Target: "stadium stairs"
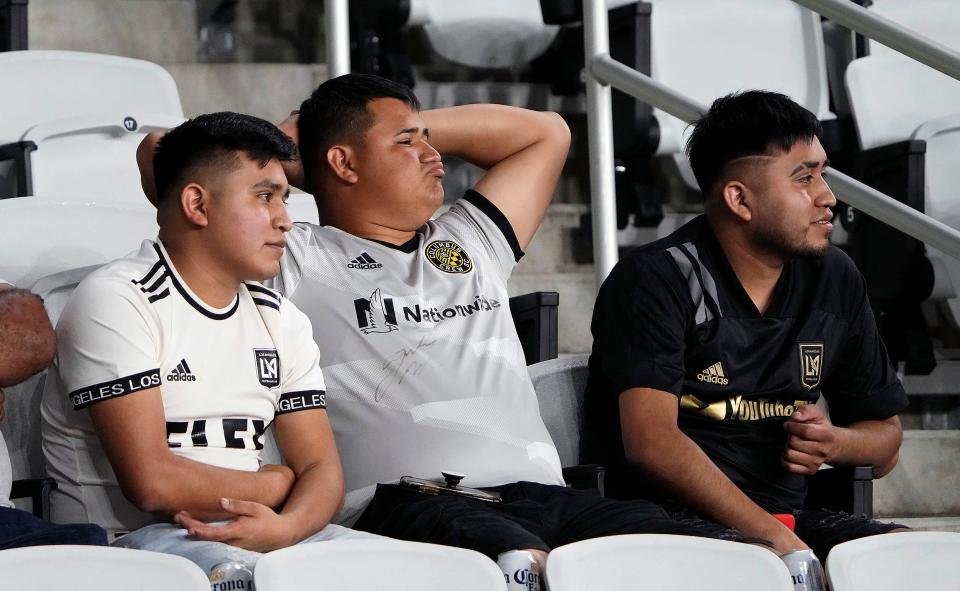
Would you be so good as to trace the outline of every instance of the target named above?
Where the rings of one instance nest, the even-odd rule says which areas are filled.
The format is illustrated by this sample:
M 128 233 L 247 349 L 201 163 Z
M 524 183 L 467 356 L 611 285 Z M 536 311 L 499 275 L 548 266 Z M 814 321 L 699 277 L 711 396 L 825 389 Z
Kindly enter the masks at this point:
M 198 63 L 197 4 L 194 0 L 29 0 L 29 30 L 30 49 L 65 49 L 122 55 L 156 62 L 166 68 L 176 80 L 187 117 L 216 110 L 238 110 L 278 122 L 327 76 L 324 64 L 274 63 Z M 586 149 L 582 99 L 561 99 L 550 95 L 545 88 L 506 84 L 420 83 L 416 89 L 426 108 L 487 100 L 556 111 L 568 117 L 574 134 L 573 149 L 555 201 L 541 228 L 515 272 L 509 288 L 514 295 L 540 289 L 560 292 L 559 347 L 561 355 L 590 351 L 589 321 L 596 292 L 590 250 L 590 240 L 583 230 L 582 217 L 588 210 Z M 913 403 L 904 418 L 905 436 L 899 466 L 887 477 L 875 482 L 874 510 L 880 518 L 894 518 L 917 528 L 944 531 L 960 531 L 960 429 L 960 413 L 956 409 L 960 396 L 960 367 L 943 363 L 932 378 L 911 378 L 905 381 Z M 458 196 L 480 173 L 463 163 L 449 162 L 445 183 L 448 196 Z M 239 0 L 237 31 L 255 39 L 252 16 L 254 0 Z M 269 61 L 271 50 L 279 62 L 289 61 L 290 53 L 284 49 L 282 40 L 258 39 L 261 61 Z M 292 3 L 278 1 L 279 11 Z

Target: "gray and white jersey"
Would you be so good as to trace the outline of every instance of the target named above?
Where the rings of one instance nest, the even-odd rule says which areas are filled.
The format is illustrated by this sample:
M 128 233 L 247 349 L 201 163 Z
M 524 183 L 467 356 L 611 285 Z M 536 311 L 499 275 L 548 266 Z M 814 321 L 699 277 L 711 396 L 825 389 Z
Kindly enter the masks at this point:
M 523 480 L 554 484 L 563 484 L 558 453 L 544 425 L 509 308 L 507 280 L 521 253 L 506 217 L 479 193 L 471 192 L 437 219 L 427 223 L 410 242 L 400 247 L 357 237 L 332 227 L 298 223 L 288 236 L 281 274 L 272 284 L 311 318 L 326 382 L 330 417 L 344 469 L 348 498 L 339 520 L 350 524 L 372 496 L 376 483 L 396 481 L 404 475 L 439 479 L 442 469 L 468 475 L 462 484 L 478 488 Z

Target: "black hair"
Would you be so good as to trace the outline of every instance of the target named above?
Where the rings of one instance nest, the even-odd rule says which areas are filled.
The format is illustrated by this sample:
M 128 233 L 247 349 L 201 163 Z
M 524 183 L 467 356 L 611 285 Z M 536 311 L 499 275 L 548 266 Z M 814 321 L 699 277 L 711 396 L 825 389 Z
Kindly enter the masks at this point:
M 414 111 L 420 111 L 420 102 L 409 87 L 379 76 L 364 74 L 347 74 L 323 82 L 301 105 L 298 122 L 299 146 L 308 188 L 316 193 L 320 190 L 315 182 L 320 178 L 317 173 L 330 146 L 342 141 L 359 142 L 373 123 L 373 117 L 367 109 L 368 103 L 376 99 L 391 98 L 404 102 Z
M 730 94 L 715 100 L 706 114 L 697 122 L 686 144 L 686 153 L 702 193 L 706 199 L 715 184 L 720 178 L 726 166 L 733 161 L 746 156 L 773 155 L 778 151 L 787 152 L 800 140 L 812 141 L 814 137 L 820 138 L 822 134 L 821 124 L 815 115 L 783 94 L 758 89 Z
M 189 180 L 186 175 L 197 172 L 199 166 L 228 171 L 237 169 L 240 162 L 237 158 L 237 153 L 242 152 L 262 167 L 272 160 L 289 161 L 298 159 L 296 144 L 273 124 L 257 117 L 230 112 L 220 112 L 198 116 L 185 122 L 165 134 L 157 145 L 153 158 L 154 173 L 158 204 L 163 202 L 168 195 L 178 192 Z

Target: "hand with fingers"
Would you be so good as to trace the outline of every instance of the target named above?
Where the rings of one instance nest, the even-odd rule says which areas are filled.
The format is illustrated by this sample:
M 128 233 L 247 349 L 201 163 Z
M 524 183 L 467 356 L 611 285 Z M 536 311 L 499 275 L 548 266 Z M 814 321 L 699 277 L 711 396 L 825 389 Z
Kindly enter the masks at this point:
M 781 462 L 790 472 L 810 475 L 816 473 L 822 464 L 831 461 L 836 454 L 837 436 L 837 429 L 816 404 L 808 404 L 798 408 L 783 425 L 788 434 Z
M 174 520 L 198 540 L 219 542 L 258 552 L 267 552 L 289 546 L 298 541 L 292 533 L 294 529 L 287 518 L 262 504 L 250 501 L 222 498 L 219 503 L 223 509 L 235 517 L 224 525 L 212 525 L 196 519 L 186 511 L 180 511 L 174 515 Z

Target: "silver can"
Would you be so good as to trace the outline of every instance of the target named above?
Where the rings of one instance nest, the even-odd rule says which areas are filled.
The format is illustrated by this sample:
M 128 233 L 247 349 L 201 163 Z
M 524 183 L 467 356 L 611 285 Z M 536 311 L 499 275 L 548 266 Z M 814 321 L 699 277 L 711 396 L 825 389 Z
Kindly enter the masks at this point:
M 253 573 L 250 568 L 242 562 L 236 561 L 231 561 L 218 564 L 212 568 L 208 576 L 210 584 L 211 591 L 254 591 Z
M 540 565 L 533 553 L 520 550 L 513 550 L 498 555 L 497 562 L 503 573 L 508 591 L 541 591 L 541 581 L 542 573 Z
M 781 558 L 789 570 L 793 583 L 795 591 L 826 591 L 824 571 L 820 562 L 812 550 L 799 550 L 786 553 Z

